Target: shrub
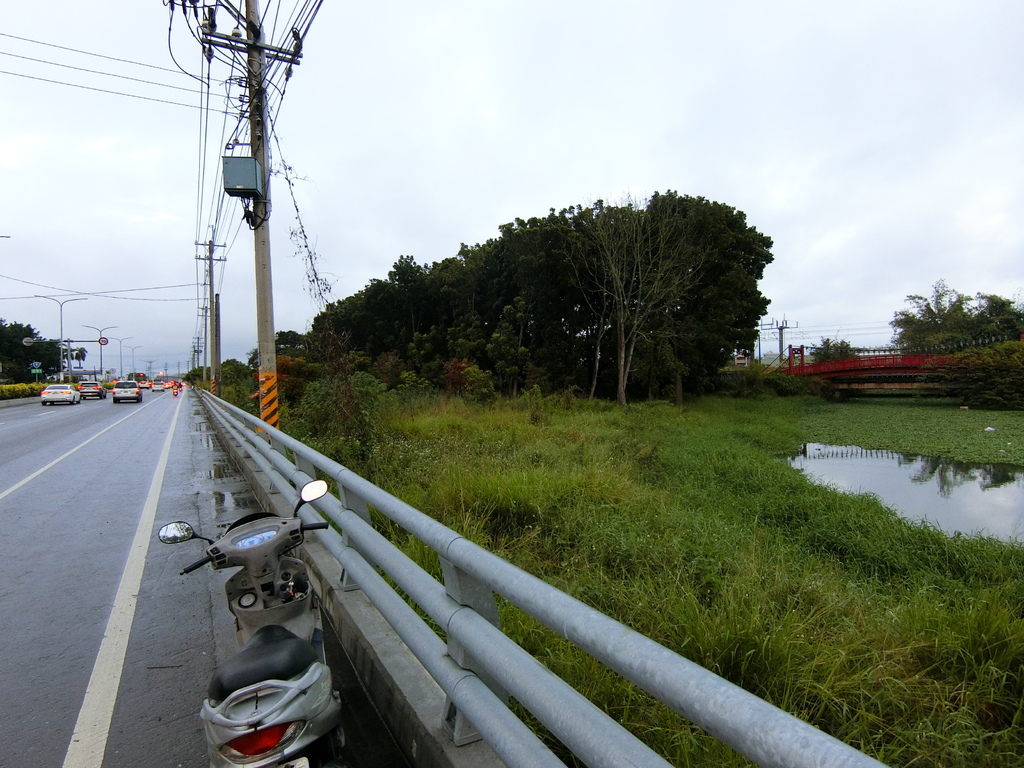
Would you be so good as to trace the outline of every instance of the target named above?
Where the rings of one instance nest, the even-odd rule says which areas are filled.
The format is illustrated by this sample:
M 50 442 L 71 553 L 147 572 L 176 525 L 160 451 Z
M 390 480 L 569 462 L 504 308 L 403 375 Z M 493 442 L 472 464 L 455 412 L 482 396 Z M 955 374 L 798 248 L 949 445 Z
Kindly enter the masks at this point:
M 772 370 L 761 364 L 755 363 L 745 368 L 729 372 L 724 389 L 734 397 L 755 399 L 769 395 L 788 396 L 806 394 L 806 382 L 799 377 L 786 375 Z
M 44 385 L 19 383 L 19 384 L 0 385 L 0 400 L 6 400 L 27 398 L 37 396 Z
M 994 410 L 1024 410 L 1024 342 L 1014 341 L 987 347 L 970 349 L 952 356 L 952 361 L 940 368 L 940 375 L 951 391 L 964 404 L 972 407 Z

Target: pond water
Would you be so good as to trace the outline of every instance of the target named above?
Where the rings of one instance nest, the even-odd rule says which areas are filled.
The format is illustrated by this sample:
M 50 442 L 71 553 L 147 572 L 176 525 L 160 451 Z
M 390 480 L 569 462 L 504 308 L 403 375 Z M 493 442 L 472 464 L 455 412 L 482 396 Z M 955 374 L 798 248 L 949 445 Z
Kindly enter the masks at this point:
M 885 504 L 910 519 L 926 519 L 948 533 L 981 534 L 1007 540 L 1024 540 L 1024 467 L 996 464 L 973 464 L 946 459 L 855 447 L 809 443 L 803 447 L 800 455 L 790 460 L 791 465 L 802 470 L 812 481 L 850 492 L 875 494 Z

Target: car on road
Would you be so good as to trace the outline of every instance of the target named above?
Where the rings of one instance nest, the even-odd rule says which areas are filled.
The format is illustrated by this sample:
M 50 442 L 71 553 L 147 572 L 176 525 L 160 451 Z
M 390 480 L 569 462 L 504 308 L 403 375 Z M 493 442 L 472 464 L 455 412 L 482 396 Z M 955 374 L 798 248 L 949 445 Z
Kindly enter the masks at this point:
M 142 389 L 138 382 L 126 380 L 115 382 L 111 392 L 111 397 L 114 404 L 126 400 L 130 400 L 141 403 L 142 399 Z
M 78 389 L 83 400 L 88 397 L 94 397 L 98 399 L 105 399 L 108 393 L 101 383 L 94 381 L 84 381 L 79 383 Z
M 165 387 L 164 382 L 160 381 L 152 382 L 151 390 L 155 392 L 158 391 L 164 391 Z
M 45 406 L 63 402 L 73 405 L 81 402 L 81 393 L 70 384 L 56 384 L 48 386 L 41 391 L 41 404 Z

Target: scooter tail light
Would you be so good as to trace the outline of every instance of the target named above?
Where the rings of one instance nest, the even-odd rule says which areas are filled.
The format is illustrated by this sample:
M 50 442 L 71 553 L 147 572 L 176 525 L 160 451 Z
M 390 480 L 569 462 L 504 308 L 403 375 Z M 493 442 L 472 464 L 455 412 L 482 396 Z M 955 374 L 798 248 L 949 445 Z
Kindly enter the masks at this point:
M 261 759 L 269 753 L 286 748 L 301 732 L 304 725 L 303 720 L 294 722 L 279 724 L 251 731 L 227 743 L 221 747 L 221 753 L 230 760 L 235 763 L 243 764 Z

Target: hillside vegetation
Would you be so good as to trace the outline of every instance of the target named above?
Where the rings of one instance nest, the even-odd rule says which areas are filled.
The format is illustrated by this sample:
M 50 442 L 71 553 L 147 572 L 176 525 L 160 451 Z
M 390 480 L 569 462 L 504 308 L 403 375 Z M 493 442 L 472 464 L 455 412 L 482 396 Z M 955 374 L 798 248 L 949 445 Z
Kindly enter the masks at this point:
M 404 403 L 386 398 L 362 414 L 373 422 L 357 448 L 319 433 L 311 441 L 382 487 L 521 567 L 743 687 L 892 766 L 990 768 L 1024 764 L 1024 549 L 988 538 L 948 537 L 933 527 L 905 521 L 871 497 L 845 495 L 812 484 L 783 460 L 805 441 L 823 441 L 951 455 L 964 460 L 1002 460 L 1024 464 L 1020 414 L 985 414 L 919 401 L 830 405 L 806 397 L 751 401 L 708 397 L 681 409 L 662 404 L 614 405 L 531 396 L 484 405 L 424 395 Z M 501 606 L 504 631 L 677 766 L 748 765 L 741 758 L 508 605 Z M 435 555 L 391 528 L 391 537 L 430 571 L 440 573 Z

